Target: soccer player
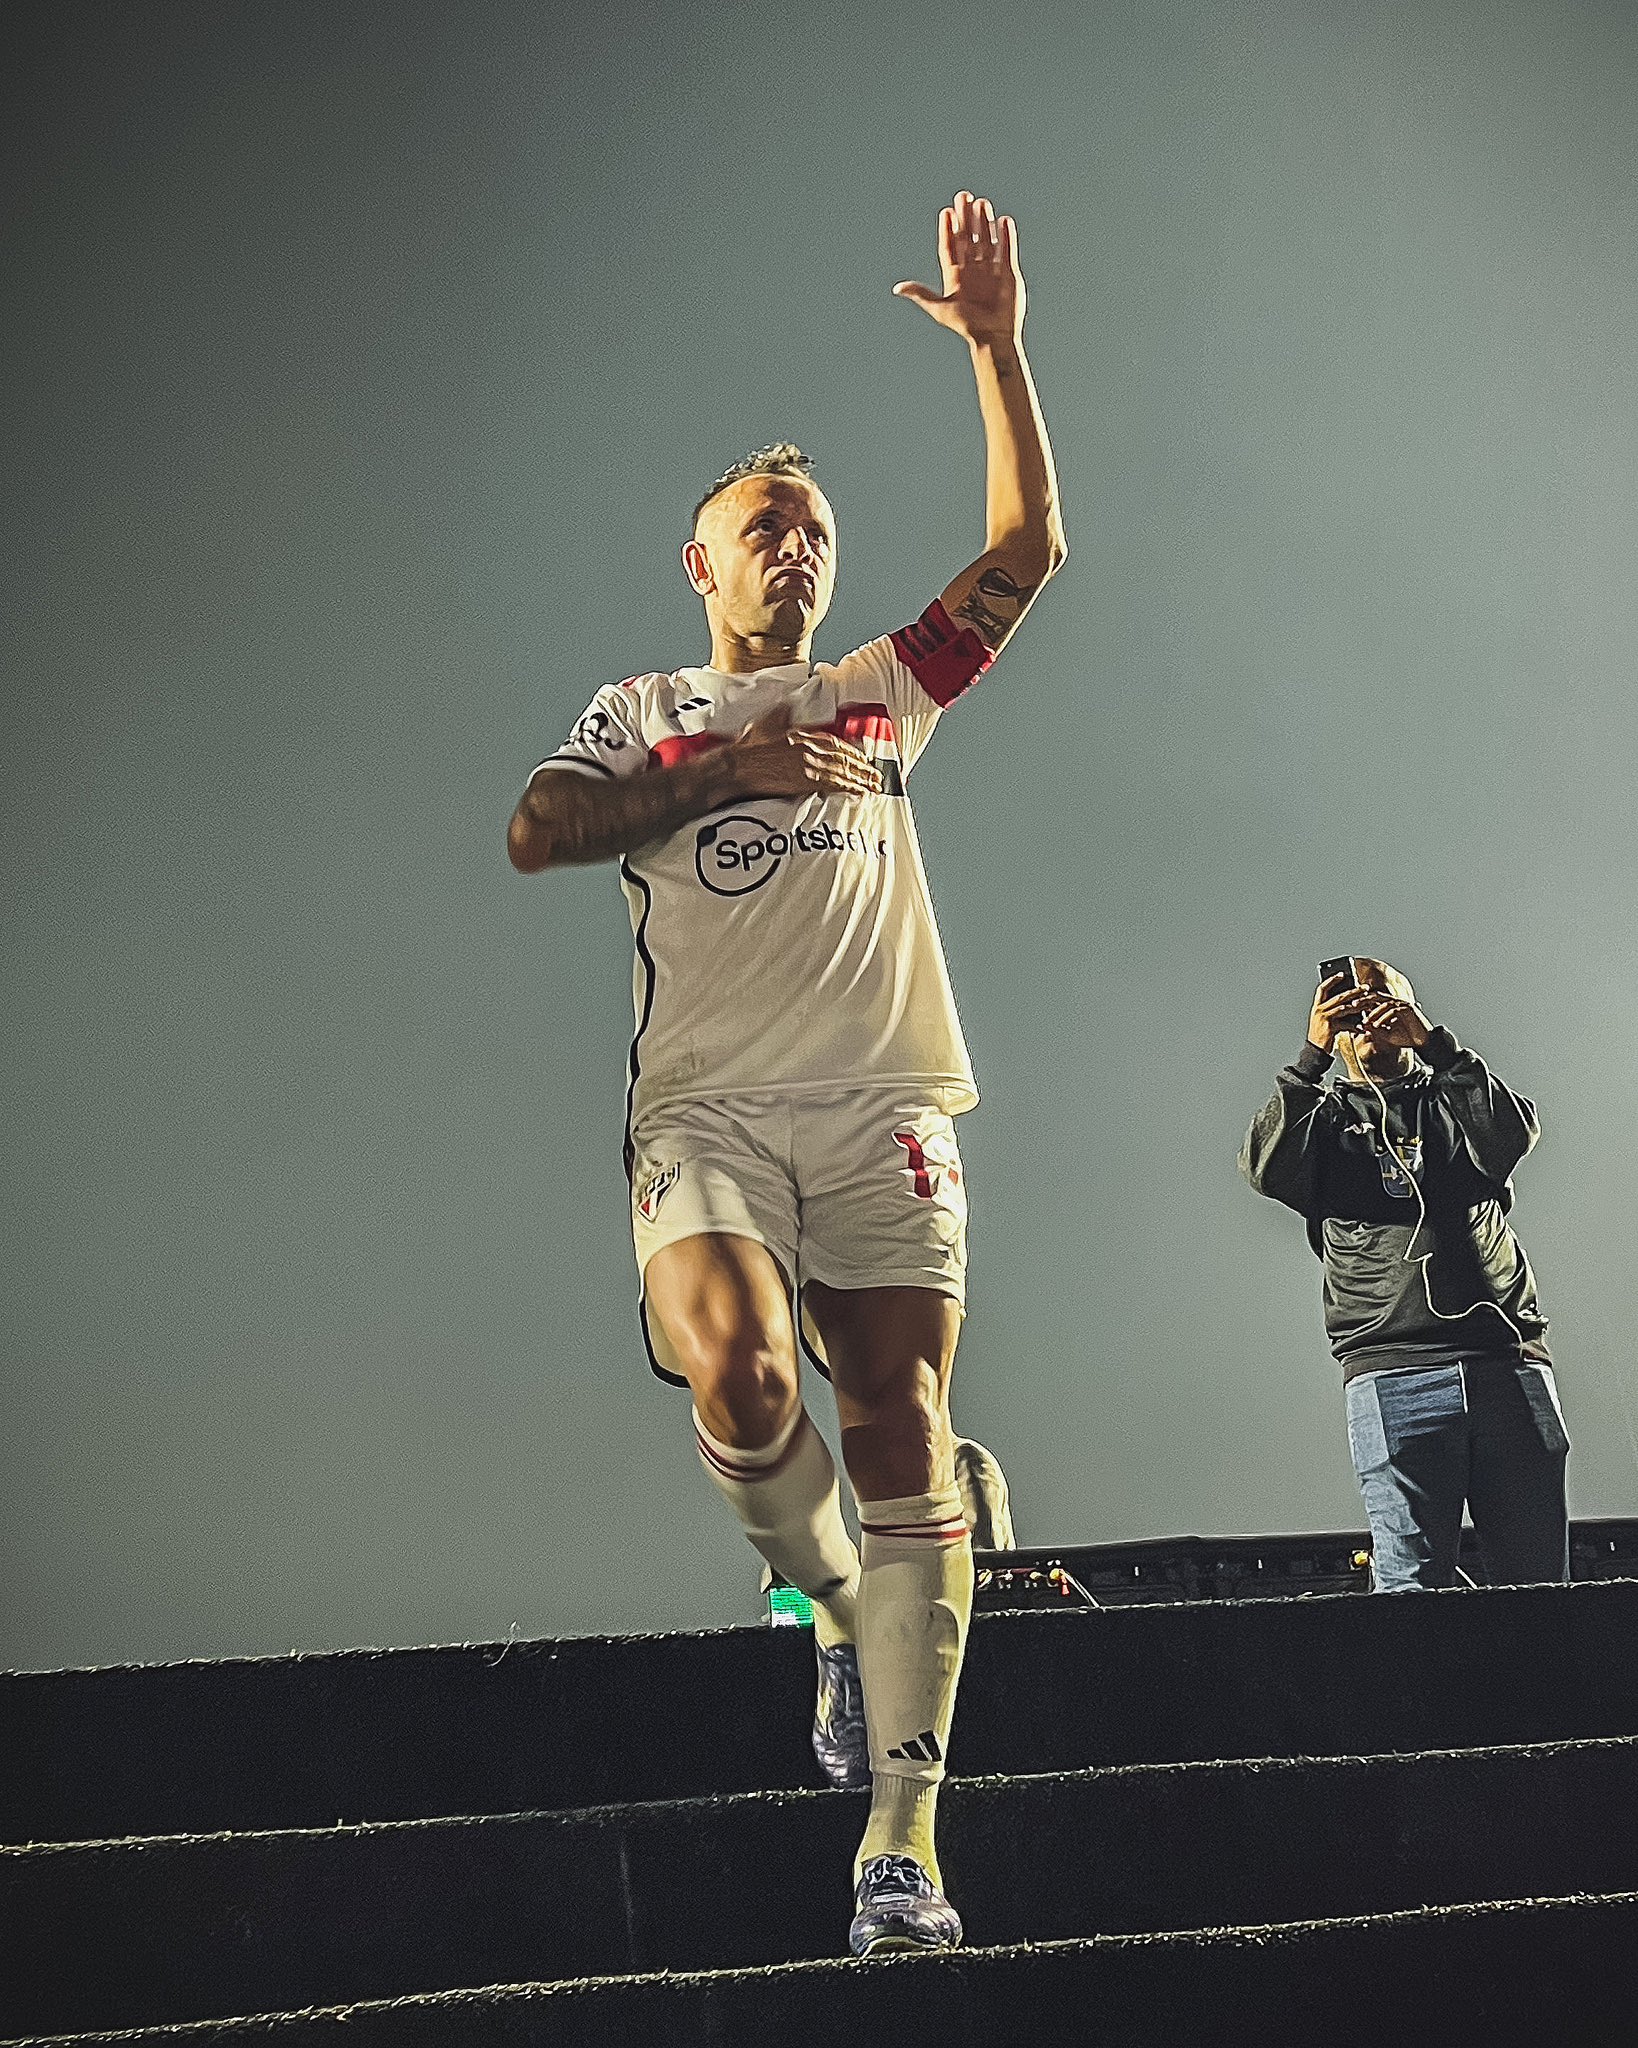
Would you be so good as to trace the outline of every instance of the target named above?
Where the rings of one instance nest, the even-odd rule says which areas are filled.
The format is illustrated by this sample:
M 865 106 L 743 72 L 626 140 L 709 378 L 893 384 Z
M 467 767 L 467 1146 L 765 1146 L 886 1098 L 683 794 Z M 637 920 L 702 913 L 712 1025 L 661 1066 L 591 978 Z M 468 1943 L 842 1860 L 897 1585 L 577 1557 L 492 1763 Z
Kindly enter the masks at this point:
M 827 665 L 809 657 L 836 576 L 837 522 L 800 449 L 783 442 L 734 465 L 701 499 L 681 560 L 710 628 L 710 666 L 643 675 L 599 690 L 562 748 L 534 771 L 509 825 L 509 857 L 521 872 L 617 857 L 637 944 L 626 1151 L 645 1334 L 655 1372 L 691 1391 L 700 1460 L 769 1566 L 813 1599 L 819 1681 L 814 1747 L 832 1783 L 873 1785 L 856 1871 L 852 1951 L 956 1946 L 961 1922 L 942 1892 L 933 1825 L 972 1599 L 971 1549 L 953 1468 L 947 1391 L 964 1303 L 966 1195 L 952 1118 L 977 1101 L 904 785 L 945 709 L 986 671 L 1064 555 L 1054 469 L 1022 341 L 1025 299 L 1013 220 L 963 192 L 940 216 L 941 292 L 909 281 L 894 288 L 969 345 L 986 440 L 986 546 L 916 621 Z M 833 1461 L 801 1403 L 793 1294 L 809 1349 L 831 1375 L 863 1540 L 856 1551 L 843 1522 Z

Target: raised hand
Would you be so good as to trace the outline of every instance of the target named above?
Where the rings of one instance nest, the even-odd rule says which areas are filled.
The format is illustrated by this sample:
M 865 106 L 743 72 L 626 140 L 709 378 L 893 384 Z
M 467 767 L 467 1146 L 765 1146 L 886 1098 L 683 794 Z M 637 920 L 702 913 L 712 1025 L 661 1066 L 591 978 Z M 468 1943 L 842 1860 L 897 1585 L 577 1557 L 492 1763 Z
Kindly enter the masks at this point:
M 861 750 L 827 731 L 792 726 L 789 706 L 777 706 L 744 728 L 723 752 L 731 762 L 735 788 L 741 797 L 807 796 L 816 793 L 861 796 L 880 794 L 882 774 Z
M 894 285 L 894 294 L 920 305 L 933 319 L 975 344 L 1020 340 L 1025 312 L 1025 286 L 1018 264 L 1016 224 L 1010 215 L 996 216 L 989 200 L 962 191 L 940 215 L 939 248 L 943 293 L 911 280 Z
M 1337 1033 L 1352 1028 L 1357 1021 L 1361 1005 L 1370 999 L 1370 992 L 1353 985 L 1347 976 L 1337 973 L 1320 984 L 1313 1003 L 1307 1029 L 1307 1040 L 1323 1052 L 1332 1052 Z

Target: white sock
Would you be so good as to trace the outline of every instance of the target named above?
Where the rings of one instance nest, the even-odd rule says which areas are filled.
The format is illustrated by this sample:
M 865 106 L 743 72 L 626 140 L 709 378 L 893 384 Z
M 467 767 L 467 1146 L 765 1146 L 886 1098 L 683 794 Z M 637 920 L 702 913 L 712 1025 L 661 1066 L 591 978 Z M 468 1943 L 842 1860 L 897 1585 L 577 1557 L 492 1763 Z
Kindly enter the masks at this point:
M 862 1568 L 858 1605 L 858 1642 L 874 1785 L 871 1814 L 855 1867 L 881 1854 L 910 1854 L 940 1883 L 933 1833 L 937 1789 L 942 1777 L 973 1597 L 973 1550 L 954 1485 L 926 1495 L 860 1504 Z
M 853 1639 L 861 1560 L 842 1519 L 836 1470 L 827 1445 L 800 1405 L 789 1423 L 769 1445 L 753 1450 L 726 1446 L 707 1431 L 695 1409 L 693 1418 L 701 1461 L 719 1491 L 729 1500 L 750 1541 L 773 1570 L 813 1601 L 816 1637 L 825 1646 Z

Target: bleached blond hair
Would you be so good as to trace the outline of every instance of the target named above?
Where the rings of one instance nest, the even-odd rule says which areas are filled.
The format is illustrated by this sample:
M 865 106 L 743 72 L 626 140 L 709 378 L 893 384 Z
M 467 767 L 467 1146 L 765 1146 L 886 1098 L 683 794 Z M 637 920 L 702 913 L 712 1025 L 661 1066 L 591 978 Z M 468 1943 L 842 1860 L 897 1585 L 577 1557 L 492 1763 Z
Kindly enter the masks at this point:
M 698 501 L 693 514 L 696 529 L 700 514 L 715 497 L 732 485 L 748 477 L 765 475 L 784 476 L 813 480 L 813 462 L 794 442 L 782 441 L 753 450 L 725 470 Z

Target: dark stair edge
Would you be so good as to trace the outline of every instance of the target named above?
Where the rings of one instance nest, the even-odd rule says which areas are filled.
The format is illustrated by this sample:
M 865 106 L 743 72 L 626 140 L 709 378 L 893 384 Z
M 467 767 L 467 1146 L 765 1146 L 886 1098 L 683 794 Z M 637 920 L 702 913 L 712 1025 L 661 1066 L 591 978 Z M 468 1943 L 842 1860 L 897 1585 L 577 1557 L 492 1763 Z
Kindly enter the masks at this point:
M 387 1662 L 435 1661 L 457 1657 L 478 1658 L 495 1665 L 514 1653 L 542 1654 L 561 1649 L 589 1653 L 593 1646 L 647 1645 L 659 1641 L 689 1641 L 767 1632 L 765 1622 L 743 1622 L 696 1630 L 635 1631 L 553 1637 L 523 1637 L 424 1644 L 351 1645 L 346 1647 L 242 1654 L 234 1656 L 121 1661 L 107 1664 L 0 1668 L 0 1681 L 26 1683 L 198 1673 L 222 1674 L 257 1669 L 328 1665 L 363 1666 Z
M 381 1831 L 368 1840 L 226 1843 L 14 1862 L 10 1882 L 17 1956 L 8 2030 L 17 2035 L 107 2032 L 510 1983 L 737 1969 L 834 1956 L 842 1949 L 860 1804 L 803 1805 L 788 1795 L 714 1814 L 706 1807 L 659 1809 L 645 1825 L 617 1812 L 608 1826 L 566 1830 L 560 1821 Z M 1428 1905 L 1638 1890 L 1638 1737 L 1537 1749 L 1309 1767 L 1000 1779 L 952 1803 L 945 1858 L 973 1942 L 985 1947 L 1218 1925 L 1260 1925 L 1414 1910 Z M 831 1871 L 832 1897 L 804 1875 Z M 766 1878 L 783 1870 L 805 1874 L 793 1885 Z
M 0 1863 L 125 1851 L 311 1841 L 323 1843 L 453 1829 L 500 1829 L 523 1824 L 570 1828 L 636 1823 L 693 1812 L 732 1813 L 751 1808 L 865 1799 L 863 1790 L 774 1787 L 762 1790 L 491 1813 L 456 1814 L 342 1823 L 326 1827 L 236 1830 L 0 1844 Z M 1398 1751 L 1215 1758 L 1089 1766 L 1073 1770 L 952 1775 L 945 1782 L 945 1796 L 958 1799 L 965 1789 L 993 1796 L 1003 1787 L 1170 1778 L 1403 1768 L 1423 1763 L 1557 1757 L 1590 1752 L 1614 1752 L 1638 1749 L 1638 1732 L 1512 1744 L 1490 1744 Z
M 167 2042 L 230 2040 L 247 2029 L 295 2028 L 321 2022 L 349 2023 L 404 2015 L 480 2013 L 504 2006 L 565 2006 L 658 1989 L 677 2000 L 752 1985 L 790 1984 L 811 1992 L 832 1981 L 909 1969 L 1006 1973 L 1051 1960 L 1106 1959 L 1116 1968 L 1124 1958 L 1232 1951 L 1294 1951 L 1312 1944 L 1405 1931 L 1602 1913 L 1638 1915 L 1638 1890 L 1440 1904 L 1390 1912 L 1242 1926 L 1217 1926 L 966 1949 L 939 1956 L 890 1955 L 867 1963 L 831 1957 L 734 1970 L 653 1972 L 529 1983 L 496 1984 L 362 2002 L 105 2031 L 0 2037 L 0 2048 L 157 2048 Z
M 16 1766 L 0 1805 L 0 1836 L 10 1843 L 140 1838 L 550 1809 L 818 1784 L 808 1741 L 813 1655 L 802 1631 L 746 1626 L 693 1634 L 568 1639 L 508 1647 L 318 1652 L 284 1657 L 0 1678 L 0 1743 Z M 955 1769 L 975 1774 L 1187 1759 L 1421 1749 L 1628 1733 L 1638 1726 L 1638 1580 L 1457 1592 L 1408 1603 L 1329 1594 L 1306 1599 L 1022 1611 L 977 1617 L 958 1723 Z M 654 1745 L 645 1716 L 653 1689 L 684 1679 L 720 1710 L 679 1730 L 678 1745 Z M 1383 1673 L 1419 1666 L 1428 1683 L 1405 1693 Z M 1073 1681 L 1068 1698 L 1054 1699 L 1052 1673 Z M 1026 1667 L 1032 1680 L 1020 1696 L 1011 1679 Z M 1209 1673 L 1212 1698 L 1194 1697 Z
M 475 1658 L 494 1665 L 513 1655 L 589 1655 L 603 1649 L 767 1635 L 767 1621 L 745 1621 L 689 1630 L 628 1631 L 415 1644 L 350 1645 L 343 1647 L 152 1660 L 130 1659 L 91 1665 L 0 1667 L 0 1685 L 27 1687 L 53 1682 L 253 1671 L 260 1669 L 330 1665 L 365 1667 L 381 1663 L 433 1662 L 455 1658 Z M 1049 1607 L 984 1608 L 972 1616 L 973 1627 L 983 1627 L 1017 1616 L 1147 1613 L 1265 1603 L 1226 1602 L 1219 1598 L 1109 1602 L 1089 1607 L 1071 1601 Z M 1612 1576 L 1528 1585 L 1475 1585 L 1434 1590 L 1456 1599 L 1594 1593 L 1608 1586 L 1638 1584 L 1638 1576 Z M 1108 1547 L 1123 1551 L 1162 1550 L 1182 1544 L 1210 1547 L 1214 1544 L 1293 1541 L 1289 1536 L 1276 1539 L 1237 1536 L 1164 1538 Z M 1036 1546 L 1014 1553 L 981 1553 L 982 1558 L 1057 1559 L 1086 1548 L 1074 1545 Z M 1345 1602 L 1354 1607 L 1366 1595 L 1328 1592 L 1295 1593 L 1279 1604 Z M 1302 1539 L 1318 1544 L 1345 1540 L 1322 1532 Z M 1367 1542 L 1363 1534 L 1346 1540 Z
M 213 1657 L 118 1661 L 106 1664 L 51 1666 L 0 1667 L 0 1684 L 22 1688 L 69 1681 L 89 1683 L 99 1679 L 163 1678 L 192 1674 L 225 1676 L 237 1673 L 332 1665 L 349 1668 L 473 1659 L 496 1666 L 510 1656 L 592 1655 L 601 1650 L 617 1650 L 630 1646 L 644 1652 L 656 1645 L 767 1636 L 768 1623 L 761 1620 L 726 1623 L 703 1629 L 671 1629 L 412 1644 L 363 1645 Z M 1063 1607 L 992 1609 L 972 1615 L 974 1627 L 1022 1615 L 1085 1613 L 1087 1608 L 1066 1602 Z M 1145 1608 L 1221 1605 L 1214 1601 L 1143 1602 Z M 1318 1599 L 1358 1599 L 1358 1595 L 1304 1595 L 1306 1606 Z M 1476 1587 L 1457 1590 L 1507 1593 L 1533 1589 Z M 1593 1586 L 1612 1582 L 1601 1580 L 1580 1582 Z

